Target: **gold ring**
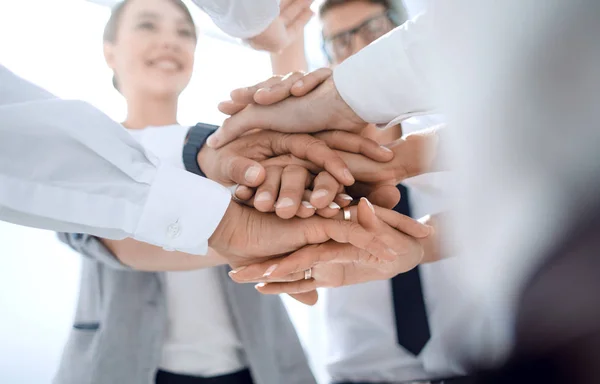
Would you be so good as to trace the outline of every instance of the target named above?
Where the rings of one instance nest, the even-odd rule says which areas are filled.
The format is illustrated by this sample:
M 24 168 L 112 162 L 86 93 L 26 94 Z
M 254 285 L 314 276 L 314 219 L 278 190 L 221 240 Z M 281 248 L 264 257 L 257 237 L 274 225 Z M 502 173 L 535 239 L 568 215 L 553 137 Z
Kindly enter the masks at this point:
M 307 280 L 311 279 L 312 277 L 312 268 L 310 268 L 304 271 L 304 279 Z
M 343 216 L 344 220 L 349 221 L 351 220 L 351 213 L 349 209 L 344 208 L 343 211 Z

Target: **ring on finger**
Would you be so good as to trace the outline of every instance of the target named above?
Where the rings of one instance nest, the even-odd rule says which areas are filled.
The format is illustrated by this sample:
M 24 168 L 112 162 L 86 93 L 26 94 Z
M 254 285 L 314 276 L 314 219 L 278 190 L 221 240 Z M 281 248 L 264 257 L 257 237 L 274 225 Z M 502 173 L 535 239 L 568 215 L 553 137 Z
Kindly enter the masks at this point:
M 350 221 L 351 219 L 351 213 L 349 209 L 345 208 L 343 208 L 343 217 L 345 221 Z
M 312 277 L 312 268 L 310 268 L 304 271 L 304 279 L 306 280 L 310 280 Z

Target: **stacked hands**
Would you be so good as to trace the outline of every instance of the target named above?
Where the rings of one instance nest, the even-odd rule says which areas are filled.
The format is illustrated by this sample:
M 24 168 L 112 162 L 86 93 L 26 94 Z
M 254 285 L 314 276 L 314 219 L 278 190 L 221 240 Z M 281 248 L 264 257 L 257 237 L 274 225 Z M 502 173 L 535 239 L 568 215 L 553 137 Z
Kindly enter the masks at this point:
M 242 283 L 254 282 L 261 293 L 270 294 L 288 293 L 305 304 L 317 303 L 317 287 L 335 287 L 393 277 L 435 257 L 426 253 L 436 239 L 432 227 L 391 210 L 401 199 L 396 185 L 405 178 L 422 173 L 429 162 L 422 136 L 408 136 L 384 146 L 360 135 L 366 125 L 341 98 L 335 88 L 329 69 L 320 69 L 308 74 L 297 72 L 284 77 L 276 76 L 254 86 L 232 91 L 230 100 L 220 104 L 219 109 L 230 116 L 209 139 L 198 155 L 198 163 L 207 177 L 227 186 L 235 186 L 234 197 L 223 219 L 209 240 L 209 245 L 227 259 L 234 270 L 229 274 L 234 281 Z

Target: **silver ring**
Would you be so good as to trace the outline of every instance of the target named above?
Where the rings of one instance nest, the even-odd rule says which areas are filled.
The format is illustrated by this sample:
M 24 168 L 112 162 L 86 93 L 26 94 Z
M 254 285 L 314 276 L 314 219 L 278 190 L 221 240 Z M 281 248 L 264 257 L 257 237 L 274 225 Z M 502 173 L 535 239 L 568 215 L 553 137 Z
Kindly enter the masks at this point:
M 310 268 L 304 271 L 304 279 L 307 280 L 311 279 L 312 277 L 312 268 Z
M 351 219 L 351 213 L 349 209 L 344 208 L 343 211 L 343 217 L 345 221 L 350 221 Z

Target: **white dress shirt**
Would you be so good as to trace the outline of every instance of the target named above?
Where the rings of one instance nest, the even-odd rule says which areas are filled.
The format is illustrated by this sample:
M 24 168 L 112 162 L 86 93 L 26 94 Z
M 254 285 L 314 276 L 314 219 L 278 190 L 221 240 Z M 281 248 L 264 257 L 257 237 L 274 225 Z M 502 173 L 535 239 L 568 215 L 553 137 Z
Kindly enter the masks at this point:
M 221 220 L 230 202 L 230 192 L 216 183 L 160 163 L 156 157 L 148 153 L 125 132 L 122 127 L 94 108 L 84 102 L 62 100 L 16 76 L 0 64 L 0 186 L 0 220 L 28 226 L 64 232 L 82 232 L 113 239 L 129 237 L 163 247 L 203 255 L 207 249 L 207 241 Z M 224 32 L 240 38 L 252 37 L 263 31 L 279 15 L 279 2 L 275 0 L 194 0 L 196 4 L 207 13 Z
M 123 128 L 96 109 L 81 101 L 62 100 L 16 76 L 4 67 L 0 66 L 0 175 L 0 219 L 17 224 L 63 232 L 81 232 L 112 239 L 130 237 L 159 246 L 203 255 L 207 250 L 207 241 L 221 220 L 230 202 L 230 192 L 219 184 L 166 164 L 161 164 L 158 158 L 147 152 Z
M 279 0 L 254 0 L 250 1 L 244 0 L 193 0 L 195 4 L 208 14 L 216 25 L 226 33 L 232 36 L 245 39 L 253 37 L 264 31 L 279 14 Z
M 397 339 L 391 280 L 378 281 L 327 290 L 325 307 L 328 336 L 328 350 L 327 370 L 333 381 L 395 382 L 453 376 L 463 374 L 463 368 L 445 356 L 447 351 L 443 348 L 447 321 L 464 305 L 456 275 L 460 268 L 460 257 L 420 266 L 422 286 L 429 322 L 431 338 L 417 358 L 399 345 Z M 449 172 L 438 172 L 407 179 L 403 182 L 409 189 L 411 210 L 416 218 L 449 210 L 448 188 L 452 186 Z M 402 123 L 404 135 L 442 123 L 441 116 L 410 117 Z
M 159 368 L 167 371 L 182 374 L 209 377 L 231 373 L 243 369 L 246 365 L 241 342 L 235 330 L 216 268 L 206 268 L 201 270 L 165 273 L 165 288 L 168 322 Z M 185 169 L 180 153 L 189 127 L 175 125 L 163 127 L 149 127 L 145 129 L 129 131 L 143 147 L 156 155 L 163 164 L 167 164 L 178 169 Z
M 600 131 L 597 127 L 597 108 L 600 98 L 600 50 L 597 41 L 600 28 L 595 16 L 600 12 L 600 3 L 581 0 L 524 2 L 520 0 L 492 1 L 453 0 L 433 2 L 429 14 L 394 30 L 346 60 L 334 70 L 334 81 L 341 96 L 357 114 L 369 122 L 389 125 L 440 106 L 454 130 L 444 151 L 451 155 L 446 159 L 456 177 L 451 193 L 456 215 L 450 227 L 453 250 L 467 260 L 456 276 L 462 287 L 460 292 L 471 299 L 444 323 L 447 342 L 437 346 L 456 361 L 501 363 L 512 343 L 512 324 L 520 290 L 547 250 L 560 235 L 562 221 L 584 209 L 599 186 Z

